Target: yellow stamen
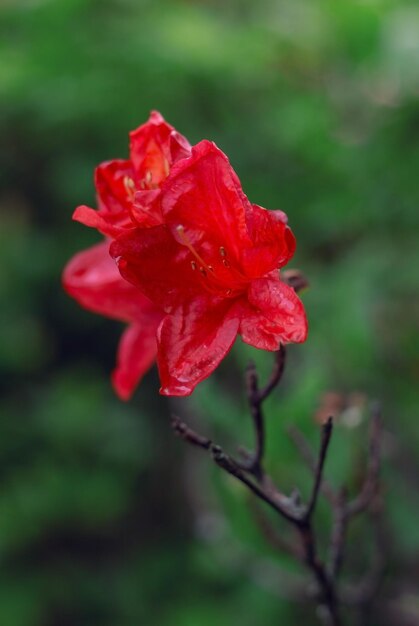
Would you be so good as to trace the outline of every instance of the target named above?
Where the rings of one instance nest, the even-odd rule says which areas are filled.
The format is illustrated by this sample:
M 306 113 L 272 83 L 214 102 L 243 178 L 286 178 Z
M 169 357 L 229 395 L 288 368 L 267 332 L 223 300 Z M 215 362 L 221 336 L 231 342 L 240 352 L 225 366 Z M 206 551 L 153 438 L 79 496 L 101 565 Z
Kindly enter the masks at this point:
M 206 290 L 216 295 L 220 293 L 220 289 L 227 288 L 224 292 L 227 297 L 234 292 L 230 287 L 231 279 L 235 280 L 239 288 L 245 285 L 248 281 L 246 277 L 241 274 L 238 270 L 231 268 L 230 263 L 227 259 L 223 258 L 222 262 L 225 267 L 230 269 L 231 276 L 218 276 L 212 265 L 207 264 L 200 255 L 191 242 L 185 232 L 183 225 L 177 225 L 176 230 L 180 241 L 191 253 L 195 260 L 190 261 L 192 270 L 199 268 L 200 273 L 206 280 L 202 282 Z M 222 246 L 220 249 L 220 255 L 224 257 L 227 253 Z
M 193 246 L 185 233 L 184 228 L 181 224 L 176 227 L 176 231 L 177 231 L 182 243 L 187 247 L 196 259 L 201 265 L 200 269 L 201 273 L 206 270 L 210 272 L 214 269 L 206 263 L 199 254 Z M 205 274 L 206 276 L 206 271 Z
M 130 201 L 134 201 L 135 193 L 136 189 L 135 184 L 132 178 L 128 176 L 124 176 L 123 183 L 127 193 L 128 198 Z
M 167 159 L 165 157 L 163 164 L 164 168 L 164 172 L 167 178 L 168 174 L 169 176 L 170 168 L 169 163 Z

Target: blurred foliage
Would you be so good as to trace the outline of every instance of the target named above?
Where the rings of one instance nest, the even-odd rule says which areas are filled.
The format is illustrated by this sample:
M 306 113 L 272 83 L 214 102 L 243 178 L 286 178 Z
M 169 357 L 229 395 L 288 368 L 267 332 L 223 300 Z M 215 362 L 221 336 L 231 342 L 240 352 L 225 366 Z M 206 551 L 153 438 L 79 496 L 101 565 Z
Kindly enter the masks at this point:
M 269 466 L 284 488 L 308 488 L 307 475 L 284 432 L 285 423 L 296 422 L 314 442 L 318 433 L 314 415 L 325 392 L 358 393 L 356 402 L 349 401 L 338 427 L 328 470 L 336 482 L 345 477 L 351 490 L 359 483 L 365 440 L 365 399 L 376 396 L 383 401 L 388 429 L 386 482 L 389 518 L 406 551 L 419 551 L 417 457 L 419 430 L 415 416 L 419 402 L 419 291 L 417 287 L 419 208 L 419 7 L 414 0 L 231 0 L 3 0 L 0 7 L 0 292 L 0 390 L 0 623 L 9 626 L 130 626 L 147 623 L 163 626 L 220 626 L 312 622 L 302 609 L 282 600 L 272 563 L 277 561 L 256 531 L 243 490 L 214 473 L 226 523 L 208 480 L 208 462 L 173 440 L 167 428 L 168 404 L 157 396 L 157 374 L 148 374 L 134 401 L 125 406 L 114 398 L 108 381 L 120 327 L 82 311 L 60 291 L 60 270 L 73 253 L 97 240 L 97 234 L 71 222 L 72 209 L 79 203 L 94 204 L 93 167 L 101 161 L 127 155 L 127 132 L 143 122 L 154 107 L 192 141 L 211 138 L 228 154 L 250 198 L 266 207 L 285 209 L 300 246 L 294 264 L 305 271 L 312 286 L 304 296 L 311 330 L 307 345 L 290 350 L 289 366 L 280 391 L 269 403 Z M 251 442 L 240 378 L 246 360 L 252 356 L 265 376 L 271 359 L 239 343 L 219 372 L 176 408 L 185 416 L 193 412 L 200 427 L 232 445 Z

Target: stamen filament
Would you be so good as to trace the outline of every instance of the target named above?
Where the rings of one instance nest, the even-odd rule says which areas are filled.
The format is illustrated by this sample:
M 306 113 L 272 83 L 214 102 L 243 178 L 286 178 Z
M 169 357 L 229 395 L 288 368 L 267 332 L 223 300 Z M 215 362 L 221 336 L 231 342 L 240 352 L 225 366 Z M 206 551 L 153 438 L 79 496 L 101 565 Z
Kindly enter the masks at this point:
M 231 278 L 224 276 L 219 276 L 211 265 L 207 264 L 197 251 L 186 234 L 183 225 L 178 225 L 176 228 L 180 241 L 191 253 L 196 260 L 191 260 L 191 269 L 196 270 L 199 266 L 199 271 L 204 278 L 203 285 L 209 293 L 220 294 L 220 289 L 225 290 L 225 295 L 228 296 L 232 293 L 231 284 Z M 241 272 L 231 266 L 229 261 L 226 259 L 227 253 L 224 247 L 220 247 L 220 255 L 224 266 L 230 270 L 230 276 L 234 278 L 237 282 L 237 287 L 242 288 L 248 281 L 246 277 L 241 274 Z M 198 266 L 196 262 L 198 260 Z
M 209 272 L 213 272 L 213 268 L 206 263 L 195 249 L 185 233 L 183 225 L 177 225 L 176 229 L 182 242 L 190 251 L 196 259 L 197 259 L 201 266 L 200 271 L 205 268 Z

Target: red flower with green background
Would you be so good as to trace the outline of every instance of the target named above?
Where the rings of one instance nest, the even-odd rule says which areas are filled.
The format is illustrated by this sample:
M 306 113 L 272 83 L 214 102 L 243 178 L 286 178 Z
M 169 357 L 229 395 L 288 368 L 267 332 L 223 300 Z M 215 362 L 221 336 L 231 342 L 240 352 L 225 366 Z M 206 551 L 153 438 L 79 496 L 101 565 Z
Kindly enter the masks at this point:
M 288 263 L 295 251 L 295 240 L 282 211 L 269 211 L 251 203 L 243 193 L 239 180 L 225 155 L 210 141 L 202 141 L 192 149 L 192 154 L 174 164 L 167 179 L 162 183 L 154 209 L 163 219 L 162 223 L 148 228 L 136 227 L 119 236 L 111 245 L 111 253 L 117 261 L 122 276 L 136 287 L 166 314 L 157 330 L 158 363 L 163 395 L 188 396 L 198 383 L 209 376 L 230 350 L 238 333 L 246 343 L 258 348 L 271 351 L 278 350 L 281 344 L 303 342 L 307 335 L 307 323 L 303 305 L 293 289 L 282 281 L 278 270 Z
M 82 305 L 89 310 L 130 324 L 120 340 L 116 368 L 112 377 L 115 390 L 121 398 L 128 399 L 143 375 L 157 358 L 161 382 L 161 394 L 188 396 L 198 383 L 209 376 L 230 350 L 238 334 L 248 344 L 264 350 L 277 351 L 281 344 L 304 341 L 307 334 L 307 323 L 303 306 L 293 289 L 282 281 L 279 270 L 293 257 L 295 240 L 283 211 L 269 211 L 249 202 L 226 156 L 211 142 L 203 141 L 193 147 L 155 111 L 148 121 L 130 134 L 130 159 L 105 162 L 98 167 L 95 174 L 98 210 L 83 206 L 76 208 L 74 219 L 99 230 L 106 238 L 103 243 L 77 254 L 66 266 L 63 276 L 64 288 Z M 109 246 L 117 265 L 109 256 Z

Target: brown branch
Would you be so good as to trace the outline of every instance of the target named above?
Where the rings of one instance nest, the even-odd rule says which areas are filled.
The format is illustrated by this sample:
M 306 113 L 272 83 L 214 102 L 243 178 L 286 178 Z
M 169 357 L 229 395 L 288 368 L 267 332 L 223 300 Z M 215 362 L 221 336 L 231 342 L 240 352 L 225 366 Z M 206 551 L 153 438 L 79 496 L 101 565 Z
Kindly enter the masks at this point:
M 284 372 L 286 360 L 286 350 L 284 345 L 281 345 L 279 349 L 275 354 L 274 366 L 270 377 L 266 385 L 259 392 L 259 403 L 263 402 L 271 393 L 276 387 L 279 383 L 281 379 Z
M 346 500 L 347 496 L 346 489 L 342 488 L 339 493 L 333 508 L 333 521 L 332 528 L 329 551 L 329 556 L 328 571 L 330 576 L 336 579 L 340 572 L 344 555 L 344 547 L 346 535 L 347 523 L 348 519 L 346 513 Z
M 316 466 L 314 483 L 312 492 L 305 516 L 306 516 L 306 519 L 310 519 L 314 513 L 322 481 L 325 461 L 333 430 L 333 418 L 329 417 L 325 424 L 322 427 L 320 449 Z
M 255 452 L 250 454 L 240 450 L 241 455 L 244 459 L 237 462 L 240 467 L 247 472 L 253 474 L 258 481 L 262 482 L 264 478 L 263 459 L 265 448 L 265 431 L 264 416 L 262 408 L 263 403 L 276 387 L 279 383 L 284 372 L 286 353 L 285 347 L 282 344 L 279 349 L 275 354 L 274 365 L 269 379 L 265 387 L 259 390 L 258 377 L 254 362 L 250 362 L 246 370 L 246 375 L 245 380 L 247 397 L 250 411 L 253 422 L 255 435 Z
M 228 473 L 236 478 L 245 485 L 256 495 L 263 501 L 276 511 L 285 519 L 293 524 L 299 524 L 300 513 L 293 508 L 288 498 L 272 487 L 273 483 L 269 478 L 266 486 L 254 481 L 240 466 L 237 462 L 224 452 L 220 446 L 213 444 L 210 449 L 214 462 Z
M 303 505 L 297 490 L 289 497 L 280 492 L 263 468 L 263 458 L 265 443 L 264 418 L 261 405 L 281 379 L 285 360 L 285 350 L 278 351 L 270 379 L 263 389 L 259 390 L 257 373 L 253 363 L 248 367 L 246 375 L 246 387 L 256 438 L 255 452 L 241 461 L 236 460 L 208 438 L 197 433 L 175 416 L 172 421 L 173 428 L 180 437 L 190 444 L 210 452 L 212 459 L 222 470 L 242 483 L 261 501 L 270 507 L 295 528 L 301 540 L 301 549 L 297 548 L 274 532 L 267 520 L 258 509 L 257 521 L 263 533 L 274 547 L 290 553 L 306 565 L 317 584 L 316 599 L 318 606 L 318 614 L 325 626 L 341 626 L 340 604 L 344 603 L 359 607 L 366 607 L 371 600 L 381 578 L 383 566 L 383 546 L 377 548 L 371 570 L 357 586 L 340 590 L 338 586 L 338 577 L 343 561 L 346 530 L 351 517 L 370 508 L 377 497 L 379 482 L 381 421 L 379 408 L 374 406 L 369 441 L 369 454 L 365 480 L 358 496 L 348 503 L 345 489 L 337 491 L 324 478 L 324 469 L 333 430 L 333 421 L 331 417 L 322 427 L 320 446 L 318 454 L 314 453 L 302 434 L 295 428 L 290 428 L 290 435 L 314 475 L 314 480 L 308 504 Z M 329 558 L 327 567 L 318 555 L 317 536 L 313 527 L 313 520 L 319 496 L 322 491 L 332 505 L 333 519 L 329 551 Z
M 200 447 L 204 449 L 209 450 L 211 446 L 211 440 L 207 438 L 200 435 L 191 429 L 178 417 L 173 415 L 171 422 L 172 428 L 176 435 L 183 439 L 185 441 L 195 446 Z
M 317 468 L 317 459 L 311 447 L 300 430 L 295 425 L 290 425 L 287 430 L 289 436 L 305 462 L 314 475 Z M 324 477 L 320 488 L 327 499 L 333 504 L 336 502 L 338 495 L 333 486 Z
M 300 536 L 302 548 L 300 558 L 305 563 L 312 573 L 318 585 L 318 601 L 325 609 L 325 622 L 334 626 L 341 626 L 341 621 L 338 612 L 337 596 L 333 580 L 328 574 L 326 568 L 317 555 L 316 539 L 312 524 L 312 517 L 314 513 L 322 478 L 325 460 L 332 433 L 332 420 L 328 421 L 323 428 L 318 462 L 312 494 L 308 506 L 304 507 L 299 503 L 299 499 L 286 497 L 276 488 L 270 477 L 264 474 L 263 482 L 258 481 L 253 472 L 253 468 L 246 470 L 220 447 L 191 429 L 177 418 L 173 418 L 172 424 L 177 434 L 190 444 L 210 451 L 212 457 L 215 463 L 228 474 L 234 477 L 247 487 L 251 492 L 273 509 L 296 528 Z
M 233 476 L 248 487 L 251 491 L 283 517 L 294 524 L 298 523 L 301 516 L 299 511 L 293 510 L 292 504 L 289 499 L 274 488 L 273 483 L 269 477 L 264 485 L 259 484 L 252 479 L 233 458 L 226 454 L 220 446 L 213 443 L 207 438 L 200 435 L 194 431 L 178 418 L 173 416 L 172 425 L 176 434 L 190 444 L 210 451 L 212 458 L 217 465 L 229 474 Z
M 262 481 L 264 472 L 263 467 L 263 459 L 265 447 L 265 434 L 264 417 L 262 409 L 262 403 L 259 396 L 258 379 L 256 368 L 254 363 L 250 362 L 247 367 L 245 380 L 247 397 L 250 411 L 253 422 L 255 437 L 255 449 L 254 453 L 249 453 L 245 454 L 243 450 L 240 450 L 243 460 L 239 463 L 243 469 L 251 473 L 260 481 Z
M 300 535 L 302 540 L 306 564 L 311 570 L 318 584 L 319 590 L 319 601 L 322 607 L 323 618 L 323 622 L 332 626 L 341 626 L 341 621 L 338 608 L 338 600 L 335 582 L 325 566 L 318 558 L 317 553 L 316 536 L 313 529 L 312 520 L 315 510 L 322 482 L 325 462 L 333 431 L 333 418 L 329 417 L 327 421 L 322 427 L 320 447 L 318 457 L 315 464 L 314 483 L 310 498 L 302 520 L 299 526 Z

